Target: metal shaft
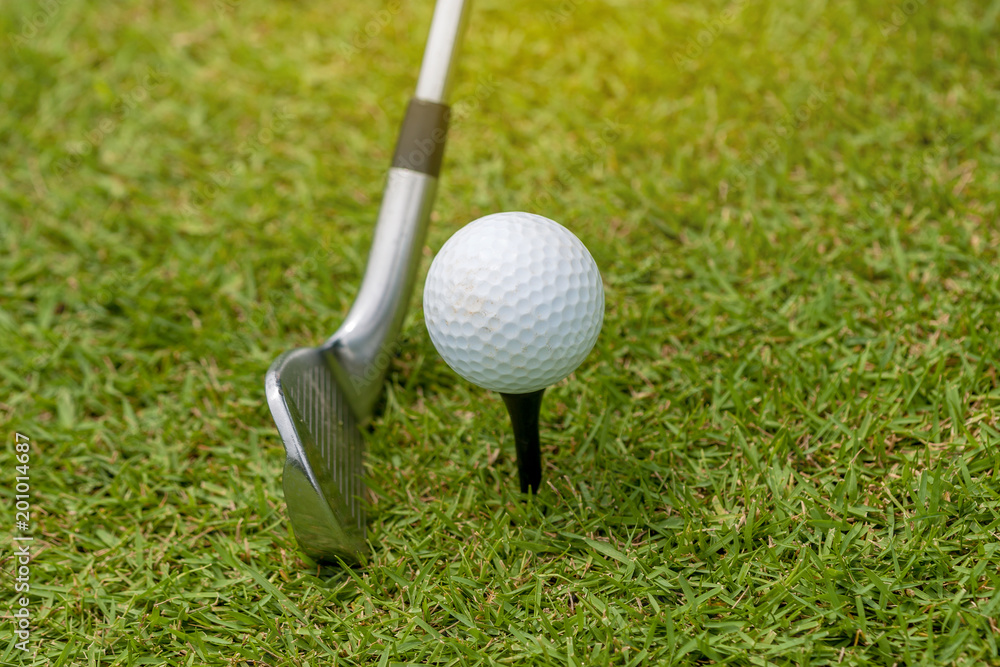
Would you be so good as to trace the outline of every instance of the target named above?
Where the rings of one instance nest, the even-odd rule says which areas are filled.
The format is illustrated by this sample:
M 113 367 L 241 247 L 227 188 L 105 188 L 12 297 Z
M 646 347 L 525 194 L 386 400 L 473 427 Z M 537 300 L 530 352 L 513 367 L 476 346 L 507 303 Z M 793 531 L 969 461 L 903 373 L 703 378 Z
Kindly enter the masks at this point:
M 365 273 L 356 299 L 342 325 L 323 347 L 335 362 L 331 365 L 340 385 L 348 388 L 347 397 L 357 417 L 363 420 L 369 416 L 378 397 L 414 285 L 435 193 L 447 132 L 448 110 L 446 104 L 470 3 L 465 0 L 439 0 L 436 5 L 416 91 L 402 126 L 393 162 L 389 172 Z
M 447 103 L 459 50 L 468 14 L 466 0 L 438 0 L 435 10 L 415 94 L 416 98 L 430 102 Z

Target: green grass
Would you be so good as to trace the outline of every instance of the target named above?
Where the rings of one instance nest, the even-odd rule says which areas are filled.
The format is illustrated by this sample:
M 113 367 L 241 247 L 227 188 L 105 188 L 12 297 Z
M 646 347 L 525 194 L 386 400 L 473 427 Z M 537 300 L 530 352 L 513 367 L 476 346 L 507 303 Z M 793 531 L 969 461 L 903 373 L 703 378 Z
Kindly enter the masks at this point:
M 656 664 L 1000 665 L 1000 386 L 998 380 L 1000 201 L 1000 2 L 823 3 L 769 2 L 479 2 L 473 12 L 454 98 L 462 108 L 449 145 L 427 256 L 465 222 L 498 210 L 533 210 L 566 223 L 587 243 L 604 274 L 608 304 L 602 337 L 581 370 L 548 392 L 543 410 L 545 490 L 528 505 L 517 496 L 513 446 L 501 400 L 458 379 L 435 354 L 416 307 L 409 316 L 369 444 L 372 562 L 358 570 L 318 569 L 303 560 L 287 527 L 280 482 L 283 450 L 263 400 L 263 373 L 280 351 L 319 342 L 337 327 L 357 289 L 396 129 L 413 86 L 430 16 L 430 2 L 377 5 L 276 1 L 88 3 L 5 2 L 0 10 L 0 341 L 4 530 L 14 535 L 15 431 L 31 437 L 32 567 L 30 652 L 0 648 L 3 665 Z M 6 628 L 15 607 L 15 559 L 4 560 Z

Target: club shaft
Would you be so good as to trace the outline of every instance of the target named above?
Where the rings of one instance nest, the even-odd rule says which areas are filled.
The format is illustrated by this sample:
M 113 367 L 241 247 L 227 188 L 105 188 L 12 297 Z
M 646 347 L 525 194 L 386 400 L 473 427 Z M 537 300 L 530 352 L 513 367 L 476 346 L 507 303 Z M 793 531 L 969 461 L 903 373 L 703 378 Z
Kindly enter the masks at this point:
M 449 96 L 455 68 L 470 4 L 469 0 L 437 0 L 416 89 L 415 98 L 427 101 L 446 104 Z
M 346 397 L 356 416 L 363 421 L 370 414 L 377 400 L 413 288 L 436 190 L 438 174 L 446 140 L 448 113 L 446 104 L 470 4 L 465 0 L 439 0 L 435 9 L 416 92 L 403 123 L 392 166 L 389 172 L 364 277 L 356 299 L 342 325 L 323 347 L 335 358 L 334 372 L 340 385 L 348 389 Z

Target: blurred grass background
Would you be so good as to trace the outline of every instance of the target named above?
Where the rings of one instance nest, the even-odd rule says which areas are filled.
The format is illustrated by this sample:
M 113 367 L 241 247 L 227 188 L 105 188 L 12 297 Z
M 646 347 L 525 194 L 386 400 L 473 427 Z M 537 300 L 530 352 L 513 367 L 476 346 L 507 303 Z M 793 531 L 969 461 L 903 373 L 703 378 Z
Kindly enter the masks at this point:
M 527 507 L 517 499 L 512 442 L 500 400 L 457 379 L 432 350 L 416 299 L 369 442 L 374 558 L 363 570 L 318 569 L 303 561 L 286 526 L 280 480 L 283 451 L 264 403 L 262 374 L 280 351 L 319 342 L 335 330 L 356 292 L 398 124 L 413 89 L 432 9 L 430 2 L 373 4 L 242 0 L 199 2 L 28 0 L 0 6 L 0 329 L 6 352 L 0 360 L 4 525 L 13 526 L 14 432 L 32 437 L 33 533 L 31 652 L 2 648 L 1 664 L 66 665 L 591 664 L 1000 664 L 1000 467 L 997 375 L 1000 1 L 910 2 L 478 2 L 473 10 L 454 96 L 457 110 L 428 242 L 427 259 L 457 228 L 483 214 L 523 208 L 560 220 L 585 241 L 603 271 L 608 303 L 604 332 L 588 363 L 548 394 L 543 411 L 546 491 Z M 2 575 L 13 587 L 14 559 L 7 558 Z

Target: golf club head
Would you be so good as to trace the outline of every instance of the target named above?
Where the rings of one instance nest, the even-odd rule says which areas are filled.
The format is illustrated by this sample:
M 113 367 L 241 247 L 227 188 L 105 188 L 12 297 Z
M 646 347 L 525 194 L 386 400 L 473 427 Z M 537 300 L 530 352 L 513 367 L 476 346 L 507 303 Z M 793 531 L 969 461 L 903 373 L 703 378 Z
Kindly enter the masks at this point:
M 265 383 L 268 404 L 286 450 L 283 484 L 288 514 L 297 540 L 305 554 L 319 562 L 341 559 L 348 563 L 363 560 L 368 551 L 365 535 L 364 465 L 364 443 L 349 401 L 350 388 L 340 385 L 331 367 L 337 360 L 321 348 L 301 348 L 282 354 L 268 370 Z
M 365 537 L 364 476 L 364 441 L 358 428 L 373 415 L 413 287 L 437 182 L 434 176 L 408 169 L 392 168 L 389 174 L 365 274 L 355 301 L 341 326 L 321 347 L 295 349 L 278 357 L 267 372 L 265 386 L 268 403 L 286 450 L 284 481 L 285 499 L 294 533 L 304 552 L 315 561 L 362 561 L 369 550 Z

